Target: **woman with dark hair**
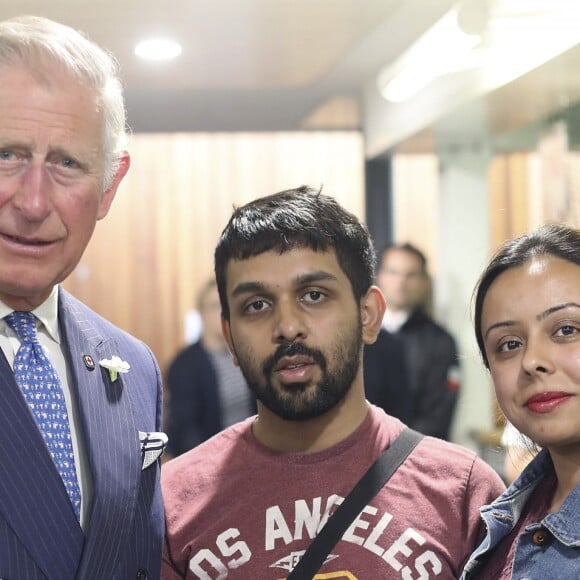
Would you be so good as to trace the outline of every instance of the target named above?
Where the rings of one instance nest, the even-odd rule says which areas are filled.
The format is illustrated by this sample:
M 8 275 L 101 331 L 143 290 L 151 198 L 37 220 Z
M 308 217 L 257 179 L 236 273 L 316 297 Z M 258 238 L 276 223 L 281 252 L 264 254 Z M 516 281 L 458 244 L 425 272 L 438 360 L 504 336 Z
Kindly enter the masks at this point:
M 475 290 L 475 333 L 484 363 L 490 371 L 499 404 L 508 420 L 542 449 L 518 478 L 495 502 L 482 508 L 481 512 L 487 526 L 487 535 L 468 562 L 462 575 L 462 579 L 572 579 L 580 576 L 580 230 L 560 225 L 550 225 L 508 242 L 502 246 L 483 273 Z

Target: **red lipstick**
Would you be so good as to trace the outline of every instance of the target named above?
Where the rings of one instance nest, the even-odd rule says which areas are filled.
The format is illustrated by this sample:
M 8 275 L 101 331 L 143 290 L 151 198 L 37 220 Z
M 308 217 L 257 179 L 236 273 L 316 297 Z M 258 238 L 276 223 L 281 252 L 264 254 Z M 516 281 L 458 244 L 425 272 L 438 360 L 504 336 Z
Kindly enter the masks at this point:
M 525 404 L 531 412 L 540 413 L 548 413 L 560 405 L 566 402 L 572 395 L 562 392 L 544 392 L 533 396 L 528 399 Z

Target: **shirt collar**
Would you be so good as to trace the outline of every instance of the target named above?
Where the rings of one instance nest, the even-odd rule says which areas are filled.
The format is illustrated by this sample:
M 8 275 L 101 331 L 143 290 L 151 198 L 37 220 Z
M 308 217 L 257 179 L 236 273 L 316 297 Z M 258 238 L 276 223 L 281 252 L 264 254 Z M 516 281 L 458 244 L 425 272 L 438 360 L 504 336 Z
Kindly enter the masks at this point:
M 58 322 L 58 285 L 55 285 L 52 290 L 48 298 L 40 305 L 31 312 L 42 322 L 46 331 L 55 342 L 60 343 L 60 334 Z M 1 319 L 15 310 L 0 301 L 0 323 L 4 325 L 7 324 Z

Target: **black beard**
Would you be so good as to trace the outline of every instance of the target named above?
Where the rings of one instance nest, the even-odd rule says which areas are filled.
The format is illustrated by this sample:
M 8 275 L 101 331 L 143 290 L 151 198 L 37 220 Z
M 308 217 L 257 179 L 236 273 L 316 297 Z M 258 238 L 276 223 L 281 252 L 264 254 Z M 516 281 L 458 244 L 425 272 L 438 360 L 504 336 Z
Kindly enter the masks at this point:
M 341 402 L 349 391 L 359 369 L 362 344 L 362 329 L 360 321 L 353 336 L 334 347 L 333 357 L 338 367 L 333 371 L 328 372 L 328 361 L 320 350 L 310 348 L 300 342 L 287 343 L 279 345 L 275 352 L 263 362 L 260 375 L 240 360 L 240 367 L 248 385 L 259 401 L 272 412 L 283 419 L 293 421 L 306 421 L 320 416 L 333 408 Z M 272 373 L 275 366 L 282 358 L 297 355 L 309 356 L 321 369 L 322 377 L 314 392 L 307 392 L 310 382 L 299 382 L 284 385 L 280 388 L 275 388 L 272 383 Z

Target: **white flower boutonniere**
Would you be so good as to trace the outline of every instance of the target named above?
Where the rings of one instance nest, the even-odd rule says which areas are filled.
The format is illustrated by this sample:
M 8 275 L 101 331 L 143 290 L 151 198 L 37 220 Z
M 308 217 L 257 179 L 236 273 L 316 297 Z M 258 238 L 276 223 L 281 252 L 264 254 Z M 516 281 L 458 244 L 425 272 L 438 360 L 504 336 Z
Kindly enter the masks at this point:
M 100 366 L 107 369 L 109 373 L 110 379 L 113 382 L 117 380 L 119 373 L 127 373 L 130 369 L 130 365 L 119 357 L 115 355 L 110 359 L 104 359 L 99 361 Z

